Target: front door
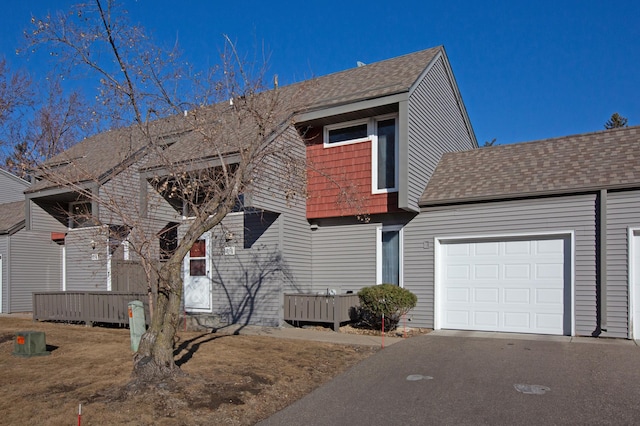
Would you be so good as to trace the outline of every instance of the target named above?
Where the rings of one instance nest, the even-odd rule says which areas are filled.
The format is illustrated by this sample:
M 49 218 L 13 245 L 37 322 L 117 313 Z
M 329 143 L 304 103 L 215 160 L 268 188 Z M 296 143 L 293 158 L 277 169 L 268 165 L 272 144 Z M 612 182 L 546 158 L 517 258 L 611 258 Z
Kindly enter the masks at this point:
M 189 253 L 185 258 L 184 269 L 184 286 L 185 310 L 191 312 L 212 312 L 212 291 L 210 275 L 210 237 L 206 235 L 197 240 L 192 247 Z

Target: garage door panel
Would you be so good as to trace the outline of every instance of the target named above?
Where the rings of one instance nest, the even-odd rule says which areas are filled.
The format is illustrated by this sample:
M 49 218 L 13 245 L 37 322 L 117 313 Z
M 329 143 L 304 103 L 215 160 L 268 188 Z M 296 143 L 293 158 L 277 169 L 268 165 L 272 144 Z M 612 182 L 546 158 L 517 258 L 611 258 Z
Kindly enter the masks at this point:
M 511 304 L 530 304 L 531 300 L 530 293 L 531 295 L 530 289 L 518 288 L 505 288 L 504 291 L 504 303 Z M 500 307 L 496 307 L 497 310 Z
M 563 317 L 564 316 L 560 313 L 556 314 L 536 314 L 535 317 L 536 327 L 541 329 L 556 330 L 558 322 L 562 323 Z
M 504 247 L 504 253 L 506 256 L 525 255 L 529 255 L 531 252 L 531 242 L 527 241 L 511 241 L 503 243 Z
M 471 267 L 467 265 L 458 265 L 452 264 L 454 265 L 448 265 L 446 271 L 446 278 L 450 280 L 460 279 L 465 280 L 470 279 L 471 275 L 470 276 Z
M 442 328 L 454 328 L 475 330 L 521 332 L 552 334 L 564 334 L 569 322 L 565 320 L 565 288 L 571 284 L 566 281 L 567 277 L 565 261 L 565 251 L 570 248 L 564 238 L 551 239 L 477 242 L 443 244 L 443 256 L 441 269 L 444 273 L 439 285 L 443 295 L 441 308 Z
M 492 303 L 494 304 L 499 303 L 499 298 L 500 290 L 497 288 L 477 288 L 474 292 L 473 302 L 478 303 Z
M 559 255 L 564 253 L 564 240 L 540 240 L 535 242 L 536 252 L 538 254 L 548 254 Z
M 563 280 L 564 276 L 564 269 L 562 264 L 554 263 L 555 264 L 547 263 L 537 263 L 536 266 L 536 271 L 535 278 L 541 280 L 551 279 L 552 280 Z
M 451 304 L 458 302 L 466 303 L 470 302 L 470 297 L 469 297 L 471 290 L 467 288 L 450 288 L 446 290 L 446 301 Z
M 489 242 L 485 243 L 479 243 L 475 244 L 474 249 L 474 256 L 484 256 L 486 255 L 495 256 L 499 254 L 500 247 L 499 243 L 495 242 Z
M 473 325 L 477 327 L 487 327 L 492 329 L 499 326 L 499 314 L 493 311 L 476 311 L 473 316 L 474 320 Z
M 465 256 L 469 256 L 469 252 L 470 248 L 468 245 L 464 244 L 456 244 L 452 245 L 447 245 L 446 248 L 446 256 L 453 258 L 454 257 Z
M 531 324 L 531 318 L 530 314 L 514 311 L 516 312 L 504 312 L 504 325 L 505 331 L 524 331 L 530 328 Z
M 476 265 L 473 269 L 473 275 L 474 279 L 478 280 L 485 279 L 492 279 L 494 280 L 499 278 L 500 268 L 498 264 L 494 264 L 484 265 Z
M 464 328 L 471 326 L 469 319 L 471 314 L 467 311 L 463 311 L 449 310 L 446 314 L 446 320 L 449 324 Z
M 544 289 L 536 289 L 535 294 L 535 303 L 538 304 L 553 305 L 558 306 L 559 310 L 563 308 L 562 298 L 563 292 L 561 289 L 550 289 L 546 288 Z
M 531 265 L 527 264 L 504 264 L 504 279 L 521 279 L 526 280 L 531 279 Z

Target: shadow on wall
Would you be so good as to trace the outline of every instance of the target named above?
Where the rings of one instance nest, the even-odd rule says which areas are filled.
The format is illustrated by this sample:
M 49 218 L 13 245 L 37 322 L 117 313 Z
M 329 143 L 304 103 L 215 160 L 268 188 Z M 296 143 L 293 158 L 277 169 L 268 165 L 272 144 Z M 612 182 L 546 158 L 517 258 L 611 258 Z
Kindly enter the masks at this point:
M 255 245 L 252 249 L 244 251 L 236 256 L 218 256 L 213 259 L 212 264 L 213 268 L 212 277 L 215 313 L 230 324 L 277 326 L 280 318 L 281 293 L 283 289 L 294 291 L 299 290 L 291 272 L 279 249 Z

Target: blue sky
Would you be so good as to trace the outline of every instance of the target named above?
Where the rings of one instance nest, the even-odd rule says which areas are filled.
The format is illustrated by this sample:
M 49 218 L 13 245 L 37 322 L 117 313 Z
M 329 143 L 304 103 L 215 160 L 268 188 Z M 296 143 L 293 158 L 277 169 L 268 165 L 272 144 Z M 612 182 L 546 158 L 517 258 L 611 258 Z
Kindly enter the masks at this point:
M 614 111 L 629 118 L 629 125 L 640 125 L 640 2 L 624 0 L 614 2 L 594 1 L 433 1 L 291 1 L 269 2 L 259 1 L 125 0 L 132 21 L 141 23 L 163 45 L 173 45 L 177 40 L 189 63 L 215 65 L 224 42 L 221 34 L 228 34 L 241 51 L 251 53 L 264 48 L 269 53 L 270 74 L 278 74 L 281 85 L 354 67 L 357 61 L 369 63 L 444 44 L 479 143 L 496 138 L 499 144 L 518 142 L 599 130 Z M 44 62 L 15 55 L 15 50 L 21 41 L 23 28 L 28 27 L 31 15 L 42 16 L 49 10 L 67 9 L 71 1 L 20 0 L 5 5 L 0 21 L 0 51 L 14 68 L 25 68 L 35 76 L 44 75 Z

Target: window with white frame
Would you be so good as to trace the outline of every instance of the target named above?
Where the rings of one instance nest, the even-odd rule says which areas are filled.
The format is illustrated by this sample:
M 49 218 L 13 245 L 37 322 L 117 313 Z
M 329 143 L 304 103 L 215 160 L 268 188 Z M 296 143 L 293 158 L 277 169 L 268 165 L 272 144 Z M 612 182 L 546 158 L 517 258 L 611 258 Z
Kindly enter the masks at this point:
M 389 115 L 325 126 L 324 131 L 324 147 L 328 148 L 367 141 L 372 141 L 372 193 L 396 192 L 398 188 L 399 153 L 397 115 Z
M 387 283 L 402 286 L 403 278 L 403 235 L 402 226 L 399 225 L 395 226 L 379 226 L 377 229 L 377 284 Z
M 370 140 L 370 136 L 372 133 L 369 119 L 365 119 L 325 126 L 324 131 L 324 143 L 325 147 L 331 147 L 360 142 Z

